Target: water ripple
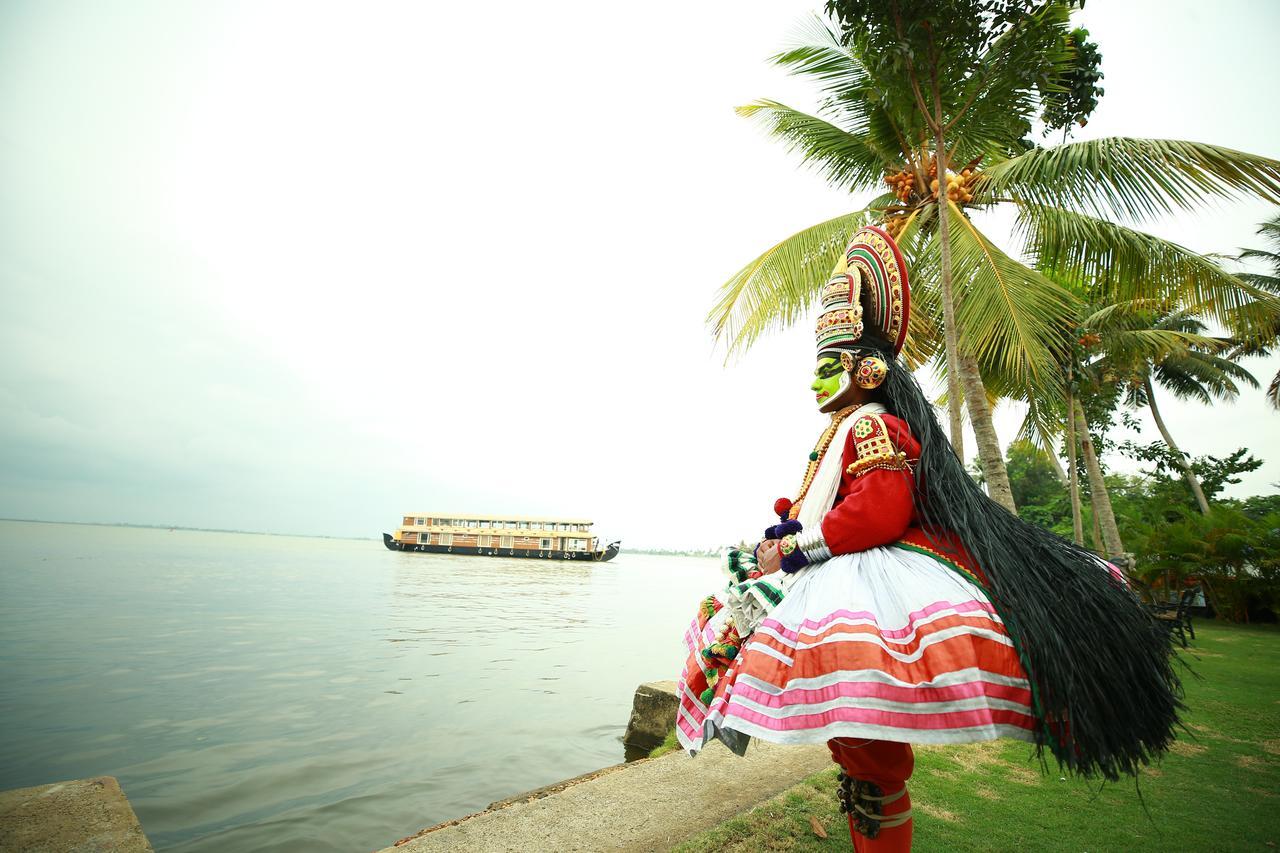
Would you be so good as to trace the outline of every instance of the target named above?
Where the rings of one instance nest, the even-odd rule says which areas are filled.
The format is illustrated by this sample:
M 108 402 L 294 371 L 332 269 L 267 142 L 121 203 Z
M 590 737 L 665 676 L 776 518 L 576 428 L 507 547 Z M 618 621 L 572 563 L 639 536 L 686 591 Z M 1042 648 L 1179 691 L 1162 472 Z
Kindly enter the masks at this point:
M 682 664 L 680 637 L 694 604 L 718 579 L 713 562 L 623 555 L 609 564 L 548 565 L 534 561 L 395 554 L 373 542 L 0 522 L 0 789 L 106 774 L 118 776 L 157 851 L 375 850 L 421 828 L 483 807 L 495 800 L 617 762 L 633 690 L 641 681 L 673 677 Z

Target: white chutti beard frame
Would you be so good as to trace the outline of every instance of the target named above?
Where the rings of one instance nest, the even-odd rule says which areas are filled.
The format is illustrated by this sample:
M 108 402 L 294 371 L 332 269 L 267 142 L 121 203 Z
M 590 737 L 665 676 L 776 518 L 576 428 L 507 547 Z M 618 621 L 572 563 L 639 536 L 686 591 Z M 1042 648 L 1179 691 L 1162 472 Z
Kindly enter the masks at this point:
M 836 411 L 844 406 L 839 405 L 840 401 L 844 398 L 852 385 L 852 376 L 850 372 L 846 370 L 841 372 L 838 389 L 836 393 L 821 404 L 818 410 L 824 413 Z

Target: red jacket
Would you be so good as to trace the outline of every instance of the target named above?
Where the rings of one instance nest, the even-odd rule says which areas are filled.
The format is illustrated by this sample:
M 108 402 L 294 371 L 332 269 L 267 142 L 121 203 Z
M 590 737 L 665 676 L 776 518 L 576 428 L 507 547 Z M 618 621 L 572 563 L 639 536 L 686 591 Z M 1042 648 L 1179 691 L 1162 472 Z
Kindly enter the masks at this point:
M 939 556 L 976 575 L 976 564 L 950 532 L 926 531 L 920 527 L 915 505 L 916 487 L 915 469 L 920 456 L 920 445 L 903 420 L 888 414 L 859 416 L 850 432 L 843 448 L 841 462 L 843 471 L 833 508 L 823 516 L 821 531 L 827 547 L 833 555 L 852 553 L 898 542 Z

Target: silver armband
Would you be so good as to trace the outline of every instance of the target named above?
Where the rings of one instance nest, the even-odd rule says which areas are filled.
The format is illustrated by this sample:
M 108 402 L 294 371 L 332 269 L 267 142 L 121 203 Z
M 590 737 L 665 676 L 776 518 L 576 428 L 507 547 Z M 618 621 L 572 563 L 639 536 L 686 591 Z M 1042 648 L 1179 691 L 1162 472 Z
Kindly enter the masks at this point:
M 832 553 L 826 543 L 819 525 L 814 531 L 804 530 L 796 535 L 796 544 L 811 564 L 832 558 Z

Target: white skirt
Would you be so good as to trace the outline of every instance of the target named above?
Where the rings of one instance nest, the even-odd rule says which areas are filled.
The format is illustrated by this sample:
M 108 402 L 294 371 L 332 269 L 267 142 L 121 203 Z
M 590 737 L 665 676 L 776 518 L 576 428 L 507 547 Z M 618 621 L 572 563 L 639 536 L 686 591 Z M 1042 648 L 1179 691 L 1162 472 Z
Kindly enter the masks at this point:
M 695 618 L 685 636 L 690 655 L 682 676 L 677 731 L 682 746 L 695 751 L 716 735 L 740 752 L 749 736 L 781 743 L 819 743 L 839 736 L 919 743 L 952 743 L 987 740 L 1005 736 L 1031 741 L 1037 724 L 1030 685 L 1008 631 L 981 588 L 958 571 L 928 554 L 903 546 L 885 546 L 835 558 L 807 567 L 788 580 L 786 595 L 746 641 L 741 653 L 718 681 L 708 703 L 703 651 L 721 636 L 730 618 L 730 608 Z

